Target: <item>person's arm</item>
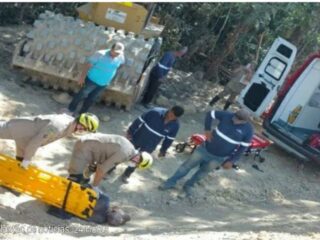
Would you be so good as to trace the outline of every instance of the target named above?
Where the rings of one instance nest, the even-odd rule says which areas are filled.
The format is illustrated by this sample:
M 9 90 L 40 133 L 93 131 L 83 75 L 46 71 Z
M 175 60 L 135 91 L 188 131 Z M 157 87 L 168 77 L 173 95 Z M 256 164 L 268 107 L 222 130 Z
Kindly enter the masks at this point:
M 223 117 L 223 112 L 221 111 L 217 111 L 214 110 L 207 112 L 205 120 L 205 135 L 208 141 L 210 141 L 212 138 L 212 134 L 211 130 L 212 122 L 214 119 L 221 120 Z
M 85 62 L 82 68 L 80 76 L 78 82 L 81 87 L 85 82 L 85 79 L 90 68 L 97 63 L 97 62 L 101 56 L 103 56 L 105 52 L 105 50 L 101 50 L 94 53 L 94 54 L 86 59 L 86 64 Z
M 37 150 L 47 138 L 49 138 L 52 133 L 52 130 L 49 131 L 48 126 L 45 126 L 39 133 L 30 140 L 24 151 L 23 161 L 27 161 L 21 166 L 26 167 L 27 167 L 28 164 L 25 163 L 27 162 L 31 163 L 30 162 L 32 158 Z
M 160 81 L 164 81 L 166 75 L 168 74 L 172 67 L 175 61 L 174 62 L 174 57 L 172 56 L 172 52 L 166 52 L 163 56 L 158 63 L 160 66 L 158 67 L 162 68 L 162 69 L 164 73 L 160 80 Z
M 232 157 L 228 160 L 233 163 L 234 163 L 238 161 L 242 155 L 243 152 L 251 145 L 251 141 L 253 137 L 253 130 L 251 127 L 247 132 L 239 146 L 231 156 Z
M 105 174 L 101 167 L 101 166 L 98 165 L 97 167 L 93 181 L 91 185 L 93 186 L 91 187 L 98 187 L 98 186 L 103 178 Z
M 85 79 L 89 70 L 92 66 L 92 64 L 90 63 L 85 63 L 83 66 L 78 82 L 78 83 L 81 87 L 84 83 L 85 81 Z
M 252 66 L 250 65 L 247 67 L 245 67 L 245 74 L 246 72 L 245 80 L 244 80 L 246 84 L 248 84 L 253 76 L 254 72 L 254 70 Z
M 166 154 L 167 150 L 171 145 L 175 138 L 179 130 L 179 125 L 177 122 L 177 124 L 172 127 L 172 128 L 165 137 L 164 141 L 163 139 L 162 145 L 159 152 L 159 157 L 164 157 Z
M 101 181 L 102 181 L 105 175 L 103 169 L 102 171 L 101 167 L 97 166 L 97 169 L 96 169 L 93 181 L 91 184 L 89 184 L 94 191 L 96 192 L 98 200 L 100 198 L 100 194 L 104 192 L 99 188 L 99 185 Z
M 134 134 L 145 122 L 148 118 L 148 116 L 152 114 L 152 110 L 149 111 L 144 113 L 140 116 L 141 117 L 136 118 L 133 122 L 129 127 L 126 133 L 127 134 L 127 138 L 130 140 Z
M 103 178 L 109 173 L 111 173 L 109 171 L 115 167 L 117 165 L 125 161 L 126 160 L 126 156 L 125 158 L 122 150 L 120 150 L 116 152 L 109 156 L 105 155 L 106 158 L 101 162 L 97 164 L 97 168 L 96 170 L 94 179 L 91 185 L 92 186 L 97 188 Z M 101 157 L 97 158 L 100 159 Z
M 124 68 L 124 64 L 120 64 L 122 65 L 119 65 L 118 69 L 117 67 L 117 72 L 122 71 L 120 70 Z
M 171 68 L 172 67 L 170 59 L 172 58 L 171 55 L 173 53 L 167 52 L 166 51 L 159 61 L 160 64 L 168 68 Z
M 142 116 L 141 116 L 137 118 L 131 123 L 131 124 L 128 129 L 126 133 L 127 134 L 127 138 L 130 140 L 131 140 L 133 135 L 141 126 L 144 122 L 142 118 Z
M 118 72 L 125 66 L 125 61 L 126 61 L 124 56 L 121 56 L 120 64 L 119 65 L 117 69 L 117 73 Z

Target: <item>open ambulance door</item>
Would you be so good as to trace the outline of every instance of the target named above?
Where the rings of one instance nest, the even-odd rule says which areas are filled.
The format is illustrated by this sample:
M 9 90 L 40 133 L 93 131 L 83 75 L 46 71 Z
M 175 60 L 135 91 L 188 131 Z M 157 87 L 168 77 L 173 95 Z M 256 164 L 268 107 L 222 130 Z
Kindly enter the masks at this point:
M 279 37 L 274 42 L 261 64 L 253 76 L 249 84 L 243 89 L 238 98 L 238 102 L 245 108 L 251 112 L 254 115 L 258 117 L 266 110 L 276 95 L 279 89 L 283 83 L 289 72 L 293 64 L 296 54 L 297 50 L 295 46 L 287 41 Z

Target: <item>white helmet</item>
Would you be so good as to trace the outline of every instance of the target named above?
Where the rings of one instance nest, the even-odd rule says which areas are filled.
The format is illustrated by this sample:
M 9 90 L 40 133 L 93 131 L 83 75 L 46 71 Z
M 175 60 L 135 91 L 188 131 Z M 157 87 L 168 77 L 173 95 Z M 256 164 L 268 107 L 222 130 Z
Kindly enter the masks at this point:
M 140 153 L 140 160 L 137 166 L 138 166 L 139 169 L 145 169 L 150 168 L 153 162 L 153 158 L 152 155 L 147 152 L 144 152 L 144 151 Z

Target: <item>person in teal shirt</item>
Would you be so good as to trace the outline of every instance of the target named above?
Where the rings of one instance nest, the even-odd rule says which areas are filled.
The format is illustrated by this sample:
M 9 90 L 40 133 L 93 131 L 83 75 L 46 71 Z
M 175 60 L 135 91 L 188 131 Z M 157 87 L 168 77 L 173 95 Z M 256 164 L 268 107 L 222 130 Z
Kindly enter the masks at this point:
M 124 52 L 124 46 L 121 42 L 116 42 L 110 49 L 97 51 L 93 56 L 89 57 L 87 63 L 85 64 L 79 80 L 78 82 L 82 87 L 79 92 L 75 94 L 71 102 L 68 107 L 69 112 L 76 116 L 76 111 L 77 107 L 82 100 L 84 100 L 83 104 L 78 114 L 85 113 L 92 105 L 98 97 L 101 92 L 109 85 L 116 74 L 120 66 L 125 63 Z

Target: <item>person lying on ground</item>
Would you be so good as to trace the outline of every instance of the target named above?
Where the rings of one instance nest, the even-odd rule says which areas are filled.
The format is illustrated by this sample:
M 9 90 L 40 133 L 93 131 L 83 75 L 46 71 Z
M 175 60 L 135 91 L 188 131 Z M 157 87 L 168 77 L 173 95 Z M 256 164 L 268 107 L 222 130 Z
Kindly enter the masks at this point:
M 117 206 L 110 206 L 110 201 L 109 197 L 105 194 L 100 194 L 99 198 L 98 198 L 95 206 L 94 206 L 92 215 L 88 218 L 87 217 L 86 221 L 93 222 L 99 224 L 107 224 L 111 226 L 120 226 L 131 220 L 129 214 L 124 211 L 124 210 Z M 56 206 L 49 206 L 47 213 L 51 215 L 59 218 L 64 220 L 69 219 L 76 216 L 63 210 L 63 209 L 55 207 Z

